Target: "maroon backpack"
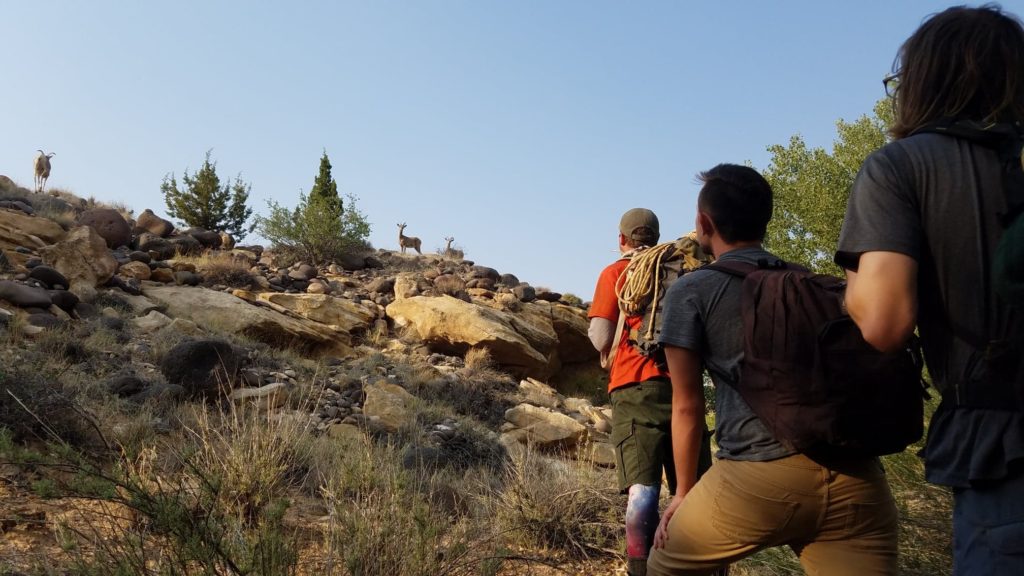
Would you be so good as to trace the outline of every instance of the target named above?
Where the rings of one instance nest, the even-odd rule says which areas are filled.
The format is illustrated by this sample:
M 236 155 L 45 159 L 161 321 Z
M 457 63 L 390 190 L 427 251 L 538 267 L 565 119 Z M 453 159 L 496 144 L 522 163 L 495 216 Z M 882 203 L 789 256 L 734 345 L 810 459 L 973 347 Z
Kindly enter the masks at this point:
M 927 394 L 921 375 L 922 364 L 916 341 L 898 353 L 882 353 L 867 343 L 843 306 L 845 281 L 778 260 L 752 263 L 725 260 L 704 267 L 743 278 L 741 305 L 743 324 L 744 354 L 736 387 L 750 407 L 777 439 L 816 459 L 876 456 L 900 452 L 923 435 L 923 404 Z

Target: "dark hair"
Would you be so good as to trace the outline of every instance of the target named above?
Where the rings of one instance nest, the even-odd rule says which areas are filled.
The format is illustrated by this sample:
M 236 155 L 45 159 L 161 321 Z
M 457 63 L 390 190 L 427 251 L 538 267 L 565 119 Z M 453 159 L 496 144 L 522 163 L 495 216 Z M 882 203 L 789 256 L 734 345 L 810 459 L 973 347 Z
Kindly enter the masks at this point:
M 772 192 L 770 184 L 755 170 L 750 167 L 732 164 L 720 164 L 698 175 L 699 180 L 703 183 L 698 199 L 698 209 L 710 216 L 718 232 L 726 242 L 757 241 L 763 240 L 772 212 Z
M 1024 29 L 1018 18 L 1005 12 L 997 5 L 989 4 L 978 8 L 953 7 L 929 17 L 903 44 L 893 68 L 900 75 L 894 102 L 895 120 L 890 132 L 894 138 L 904 138 L 925 125 L 944 118 L 950 118 L 988 122 L 1024 121 Z

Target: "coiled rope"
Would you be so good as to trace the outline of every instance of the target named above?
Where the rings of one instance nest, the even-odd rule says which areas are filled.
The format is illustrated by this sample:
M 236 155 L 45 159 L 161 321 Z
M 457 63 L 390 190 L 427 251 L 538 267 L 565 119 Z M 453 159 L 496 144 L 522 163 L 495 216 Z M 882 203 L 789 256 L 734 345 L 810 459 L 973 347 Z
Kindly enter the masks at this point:
M 634 253 L 625 271 L 620 275 L 616 284 L 615 292 L 621 312 L 628 316 L 638 315 L 648 307 L 650 303 L 658 301 L 661 287 L 662 263 L 666 256 L 674 252 L 677 242 L 667 242 L 650 248 L 642 249 Z M 648 338 L 652 338 L 655 321 L 656 307 L 651 308 L 652 319 L 648 324 Z

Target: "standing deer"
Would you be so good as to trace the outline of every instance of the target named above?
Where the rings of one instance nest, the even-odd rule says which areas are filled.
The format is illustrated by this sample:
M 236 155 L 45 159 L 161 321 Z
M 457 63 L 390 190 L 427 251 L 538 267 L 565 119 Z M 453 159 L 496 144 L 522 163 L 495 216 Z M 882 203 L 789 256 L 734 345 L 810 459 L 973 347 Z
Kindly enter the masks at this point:
M 54 153 L 45 154 L 42 150 L 38 150 L 39 154 L 36 158 L 34 164 L 34 173 L 36 192 L 41 193 L 50 174 L 51 170 L 50 158 L 56 154 Z
M 455 259 L 463 259 L 463 251 L 460 249 L 452 248 L 452 242 L 454 241 L 454 237 L 445 237 L 446 246 L 442 254 L 445 257 Z
M 404 222 L 397 225 L 399 229 L 399 242 L 401 253 L 405 253 L 407 246 L 415 249 L 418 254 L 422 254 L 420 249 L 421 245 L 421 240 L 416 237 L 405 236 L 403 232 L 407 225 Z

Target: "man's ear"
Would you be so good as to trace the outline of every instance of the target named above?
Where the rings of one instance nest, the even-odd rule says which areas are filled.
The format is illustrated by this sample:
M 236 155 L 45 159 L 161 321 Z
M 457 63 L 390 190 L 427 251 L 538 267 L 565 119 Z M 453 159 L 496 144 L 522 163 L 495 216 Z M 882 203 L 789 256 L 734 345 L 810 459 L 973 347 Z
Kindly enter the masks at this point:
M 715 226 L 713 221 L 707 213 L 702 211 L 698 211 L 697 216 L 697 226 L 698 234 L 702 236 L 709 237 L 715 232 Z
M 618 242 L 620 247 L 622 246 L 626 246 L 628 239 L 620 232 L 618 236 Z

